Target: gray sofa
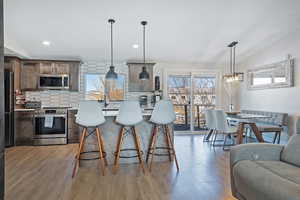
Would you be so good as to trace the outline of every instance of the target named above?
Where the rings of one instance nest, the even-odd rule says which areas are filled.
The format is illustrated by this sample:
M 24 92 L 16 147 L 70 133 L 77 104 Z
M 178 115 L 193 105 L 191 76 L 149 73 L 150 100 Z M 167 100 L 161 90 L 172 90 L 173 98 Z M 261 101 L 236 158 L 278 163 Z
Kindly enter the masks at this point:
M 232 192 L 235 197 L 241 200 L 300 200 L 300 122 L 298 119 L 297 128 L 297 133 L 289 139 L 288 144 L 284 146 L 276 144 L 268 144 L 264 143 L 258 144 L 244 144 L 233 147 L 230 152 L 230 167 Z

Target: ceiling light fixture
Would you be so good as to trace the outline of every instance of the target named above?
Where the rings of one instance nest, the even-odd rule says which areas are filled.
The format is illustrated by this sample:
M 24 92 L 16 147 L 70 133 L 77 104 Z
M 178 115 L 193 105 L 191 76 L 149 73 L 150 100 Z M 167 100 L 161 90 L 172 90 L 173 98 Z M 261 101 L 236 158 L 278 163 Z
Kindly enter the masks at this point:
M 118 77 L 117 73 L 115 72 L 115 68 L 113 64 L 113 25 L 115 22 L 115 20 L 113 19 L 109 19 L 108 22 L 110 23 L 111 27 L 111 36 L 110 34 L 111 38 L 111 64 L 109 68 L 109 70 L 106 74 L 105 78 L 109 80 L 116 80 Z
M 46 46 L 50 46 L 51 44 L 51 42 L 50 41 L 46 41 L 46 40 L 41 43 Z
M 226 82 L 243 81 L 244 73 L 234 71 L 236 70 L 236 56 L 235 51 L 236 45 L 239 43 L 236 41 L 232 41 L 227 47 L 231 48 L 230 49 L 230 72 L 229 74 L 225 74 L 223 77 Z
M 142 71 L 139 75 L 139 79 L 142 80 L 148 80 L 149 78 L 149 74 L 146 69 L 145 53 L 145 26 L 147 25 L 147 21 L 142 21 L 141 23 L 143 27 L 143 64 Z
M 138 44 L 133 44 L 132 47 L 136 49 L 140 47 L 139 46 Z

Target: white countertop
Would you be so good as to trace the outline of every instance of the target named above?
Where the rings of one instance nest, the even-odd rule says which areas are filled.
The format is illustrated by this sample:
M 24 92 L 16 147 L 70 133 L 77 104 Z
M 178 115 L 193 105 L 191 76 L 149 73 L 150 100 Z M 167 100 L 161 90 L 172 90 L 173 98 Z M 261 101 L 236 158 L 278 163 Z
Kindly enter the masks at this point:
M 109 117 L 114 117 L 118 115 L 119 105 L 115 104 L 109 104 L 107 107 L 103 108 L 103 112 L 104 116 Z M 141 107 L 143 116 L 151 116 L 153 109 L 153 107 L 151 106 L 143 106 L 145 107 Z M 18 112 L 32 112 L 36 110 L 36 109 L 21 108 L 17 108 L 13 111 Z M 77 107 L 74 107 L 70 108 L 66 108 L 71 111 L 78 110 L 78 108 Z
M 103 114 L 105 117 L 113 117 L 117 116 L 119 111 L 115 111 L 109 110 L 105 111 L 104 109 Z M 143 110 L 142 113 L 143 116 L 151 116 L 152 112 L 151 110 L 146 110 L 148 111 Z
M 13 110 L 16 112 L 31 112 L 36 110 L 34 109 L 20 108 L 19 108 Z

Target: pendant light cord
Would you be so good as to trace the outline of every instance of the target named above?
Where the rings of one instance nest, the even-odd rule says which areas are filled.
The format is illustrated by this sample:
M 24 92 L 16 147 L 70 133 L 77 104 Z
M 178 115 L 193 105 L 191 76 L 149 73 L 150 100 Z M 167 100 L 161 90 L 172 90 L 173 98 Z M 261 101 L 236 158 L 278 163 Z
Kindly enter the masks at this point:
M 236 46 L 234 46 L 233 49 L 233 74 L 235 74 L 235 64 L 236 60 L 234 59 L 236 59 L 235 54 L 235 50 Z
M 145 67 L 145 61 L 146 63 L 145 58 L 145 25 L 143 25 L 143 59 L 144 65 Z
M 145 69 L 146 65 L 145 50 L 145 30 L 147 23 L 147 21 L 142 21 L 141 23 L 143 26 L 143 62 L 144 64 L 143 69 Z
M 230 74 L 234 73 L 233 72 L 232 63 L 232 47 L 230 47 Z
M 113 25 L 114 21 L 109 22 L 111 23 L 111 66 L 113 66 Z

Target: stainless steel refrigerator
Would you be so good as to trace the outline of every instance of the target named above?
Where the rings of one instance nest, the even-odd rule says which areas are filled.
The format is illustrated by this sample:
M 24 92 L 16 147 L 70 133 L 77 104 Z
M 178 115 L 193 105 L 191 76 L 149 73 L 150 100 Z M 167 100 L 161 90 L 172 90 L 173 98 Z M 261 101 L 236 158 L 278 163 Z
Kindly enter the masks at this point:
M 4 90 L 5 96 L 4 100 L 5 108 L 5 146 L 7 147 L 14 146 L 15 142 L 14 131 L 14 106 L 15 102 L 14 89 L 14 73 L 7 70 L 5 70 L 4 75 Z

